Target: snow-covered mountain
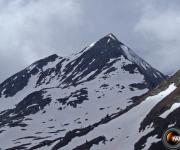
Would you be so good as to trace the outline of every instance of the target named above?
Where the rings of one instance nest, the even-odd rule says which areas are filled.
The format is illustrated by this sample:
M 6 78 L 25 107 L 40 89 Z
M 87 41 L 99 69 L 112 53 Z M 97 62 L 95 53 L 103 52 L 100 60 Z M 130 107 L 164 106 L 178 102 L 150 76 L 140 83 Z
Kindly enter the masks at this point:
M 28 67 L 9 78 L 0 84 L 0 149 L 44 149 L 50 149 L 54 150 L 59 149 L 70 150 L 103 149 L 107 150 L 111 149 L 116 150 L 122 149 L 127 150 L 133 149 L 135 143 L 141 142 L 135 146 L 139 147 L 144 141 L 142 136 L 151 131 L 140 133 L 138 127 L 142 124 L 142 131 L 150 123 L 145 120 L 146 116 L 154 106 L 176 88 L 175 84 L 169 84 L 164 91 L 158 90 L 154 96 L 150 96 L 148 91 L 156 87 L 160 82 L 166 78 L 162 73 L 152 67 L 129 48 L 122 43 L 112 34 L 109 34 L 98 41 L 85 48 L 80 52 L 67 57 L 61 57 L 55 54 L 34 63 Z M 137 139 L 133 139 L 138 135 Z M 139 137 L 140 141 L 136 141 Z

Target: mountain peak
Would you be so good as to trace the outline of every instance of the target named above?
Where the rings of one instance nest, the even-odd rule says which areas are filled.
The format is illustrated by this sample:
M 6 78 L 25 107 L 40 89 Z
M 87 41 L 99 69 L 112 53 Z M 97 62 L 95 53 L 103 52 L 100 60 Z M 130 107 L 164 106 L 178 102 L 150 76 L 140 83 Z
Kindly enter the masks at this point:
M 118 40 L 114 34 L 112 33 L 107 34 L 105 37 L 107 37 L 113 40 Z
M 123 126 L 137 120 L 140 115 L 147 114 L 151 109 L 151 100 L 157 101 L 157 98 L 153 99 L 148 99 L 149 103 L 143 103 L 144 94 L 150 89 L 154 87 L 164 80 L 164 76 L 158 71 L 153 68 L 138 56 L 129 48 L 123 44 L 111 33 L 87 47 L 82 51 L 68 57 L 61 57 L 55 54 L 49 56 L 34 63 L 28 67 L 9 78 L 0 85 L 0 137 L 0 149 L 80 149 L 91 149 L 92 146 L 99 145 L 95 149 L 99 149 L 99 146 L 104 146 L 101 149 L 109 150 L 112 144 L 119 140 L 121 141 L 128 140 L 127 135 L 134 140 L 138 132 L 142 118 L 135 123 L 135 131 L 132 136 L 127 132 L 123 137 L 120 130 L 127 131 L 129 126 Z M 74 142 L 70 142 L 78 140 L 78 137 L 86 139 L 88 141 Z M 114 120 L 119 121 L 117 127 Z M 132 147 L 127 150 L 133 149 L 132 141 L 130 139 Z M 141 105 L 133 109 L 137 104 Z M 128 116 L 133 119 L 129 121 Z M 145 111 L 140 111 L 143 107 Z M 101 131 L 105 131 L 102 136 Z M 117 132 L 121 133 L 117 137 Z M 179 113 L 175 116 L 178 118 Z M 12 134 L 17 136 L 11 136 Z
M 109 47 L 117 47 L 121 45 L 123 45 L 123 43 L 121 43 L 113 33 L 108 33 L 108 34 L 99 39 L 98 41 L 92 44 L 88 47 L 88 49 L 94 47 L 95 46 L 96 48 L 96 46 L 100 48 L 101 49 L 103 49 Z

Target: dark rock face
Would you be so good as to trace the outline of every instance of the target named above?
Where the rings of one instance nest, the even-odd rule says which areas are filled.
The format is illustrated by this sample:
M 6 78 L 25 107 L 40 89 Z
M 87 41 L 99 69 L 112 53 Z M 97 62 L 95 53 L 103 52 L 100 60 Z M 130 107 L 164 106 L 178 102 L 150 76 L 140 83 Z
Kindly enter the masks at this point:
M 82 101 L 88 100 L 88 92 L 86 88 L 83 88 L 81 89 L 71 93 L 69 96 L 63 98 L 57 99 L 59 102 L 60 103 L 64 106 L 64 105 L 68 106 L 68 105 L 73 107 L 76 108 L 78 104 L 82 104 L 84 102 Z M 70 98 L 74 98 L 72 102 L 72 99 L 70 102 L 69 100 Z

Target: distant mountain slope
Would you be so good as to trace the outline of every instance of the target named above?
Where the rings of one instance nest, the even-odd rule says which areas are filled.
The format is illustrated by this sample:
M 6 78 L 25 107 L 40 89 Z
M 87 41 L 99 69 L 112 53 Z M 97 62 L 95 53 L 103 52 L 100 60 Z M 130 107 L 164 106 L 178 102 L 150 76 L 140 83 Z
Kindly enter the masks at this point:
M 77 54 L 72 55 L 67 58 L 60 57 L 56 54 L 40 60 L 34 63 L 28 67 L 4 81 L 0 86 L 0 148 L 5 149 L 11 148 L 14 149 L 64 149 L 68 150 L 75 149 L 93 149 L 96 144 L 103 145 L 104 149 L 114 149 L 118 140 L 124 140 L 121 135 L 123 130 L 128 128 L 132 118 L 135 122 L 138 109 L 144 109 L 144 105 L 138 103 L 141 103 L 140 97 L 144 96 L 147 91 L 155 87 L 166 78 L 162 73 L 152 67 L 129 48 L 122 43 L 112 34 L 108 34 L 103 38 L 87 47 Z M 162 97 L 165 97 L 173 88 L 171 84 L 169 91 Z M 118 124 L 114 124 L 118 120 Z M 149 107 L 146 112 L 152 107 Z

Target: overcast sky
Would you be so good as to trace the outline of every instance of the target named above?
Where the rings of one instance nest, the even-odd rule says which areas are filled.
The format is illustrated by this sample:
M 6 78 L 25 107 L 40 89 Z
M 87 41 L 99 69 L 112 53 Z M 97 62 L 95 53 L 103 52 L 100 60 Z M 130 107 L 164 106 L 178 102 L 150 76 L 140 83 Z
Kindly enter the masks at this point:
M 63 56 L 82 50 L 86 46 L 97 40 L 108 33 L 114 33 L 120 41 L 124 43 L 131 48 L 154 67 L 167 74 L 175 71 L 180 68 L 180 0 L 0 0 L 0 71 L 0 82 L 35 61 L 39 59 L 54 53 Z

